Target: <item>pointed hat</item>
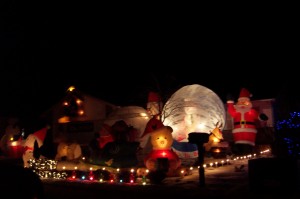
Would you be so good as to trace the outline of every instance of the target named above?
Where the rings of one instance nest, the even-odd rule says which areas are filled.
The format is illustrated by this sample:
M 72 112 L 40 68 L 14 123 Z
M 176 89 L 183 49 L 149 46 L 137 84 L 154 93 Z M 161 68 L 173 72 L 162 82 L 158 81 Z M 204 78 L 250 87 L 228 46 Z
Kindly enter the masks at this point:
M 34 135 L 43 142 L 47 133 L 48 128 L 46 127 L 43 128 L 33 133 L 33 135 Z

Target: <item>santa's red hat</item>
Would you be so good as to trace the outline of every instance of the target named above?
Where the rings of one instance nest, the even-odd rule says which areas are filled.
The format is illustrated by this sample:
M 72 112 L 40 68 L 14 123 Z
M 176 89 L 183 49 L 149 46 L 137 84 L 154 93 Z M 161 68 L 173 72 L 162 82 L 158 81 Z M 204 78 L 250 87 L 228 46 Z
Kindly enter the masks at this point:
M 248 89 L 242 88 L 240 92 L 239 98 L 249 98 L 249 100 L 251 96 L 252 98 L 252 94 L 247 90 Z
M 47 133 L 48 128 L 46 127 L 43 128 L 33 133 L 33 135 L 34 135 L 40 140 L 43 142 Z
M 155 92 L 152 91 L 148 93 L 148 102 L 160 102 L 161 100 L 159 94 Z

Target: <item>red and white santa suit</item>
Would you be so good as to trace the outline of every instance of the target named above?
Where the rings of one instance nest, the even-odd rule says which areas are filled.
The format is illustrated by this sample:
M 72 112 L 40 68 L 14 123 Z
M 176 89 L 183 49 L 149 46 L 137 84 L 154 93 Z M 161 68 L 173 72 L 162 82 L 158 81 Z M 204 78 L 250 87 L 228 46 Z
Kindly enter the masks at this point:
M 140 140 L 140 147 L 144 149 L 149 142 L 149 140 L 151 132 L 159 128 L 164 126 L 163 122 L 160 120 L 160 116 L 162 107 L 162 104 L 161 99 L 158 93 L 150 91 L 148 95 L 147 110 L 147 111 L 152 117 L 147 123 L 143 133 Z
M 254 146 L 255 146 L 255 142 L 257 131 L 255 121 L 260 118 L 259 117 L 258 112 L 254 109 L 252 108 L 252 104 L 250 100 L 250 94 L 248 90 L 244 88 L 241 89 L 240 95 L 238 99 L 238 102 L 234 106 L 234 101 L 230 100 L 227 101 L 227 107 L 229 114 L 233 117 L 234 121 L 234 126 L 232 131 L 235 144 L 248 144 Z

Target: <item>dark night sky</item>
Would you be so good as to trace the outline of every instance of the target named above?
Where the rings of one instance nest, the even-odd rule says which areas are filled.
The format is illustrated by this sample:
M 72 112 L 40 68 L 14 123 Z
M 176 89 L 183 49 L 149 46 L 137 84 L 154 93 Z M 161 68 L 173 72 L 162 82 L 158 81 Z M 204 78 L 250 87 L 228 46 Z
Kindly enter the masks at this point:
M 196 83 L 209 88 L 215 92 L 225 101 L 227 92 L 237 97 L 241 87 L 246 87 L 253 93 L 253 99 L 273 98 L 282 90 L 293 83 L 293 78 L 298 76 L 294 68 L 300 66 L 294 48 L 296 44 L 293 39 L 296 29 L 279 16 L 271 19 L 267 16 L 254 18 L 250 16 L 244 17 L 214 18 L 209 16 L 199 19 L 196 13 L 185 14 L 178 12 L 171 15 L 162 10 L 145 14 L 143 9 L 137 13 L 116 11 L 105 14 L 100 10 L 91 12 L 93 5 L 81 7 L 71 7 L 40 4 L 34 1 L 30 4 L 2 1 L 0 7 L 4 21 L 1 22 L 0 43 L 1 48 L 0 63 L 0 89 L 1 93 L 0 104 L 0 115 L 27 114 L 38 114 L 54 104 L 63 97 L 68 86 L 74 85 L 81 91 L 121 106 L 130 105 L 136 105 L 145 106 L 148 91 L 159 89 L 167 96 L 183 86 Z

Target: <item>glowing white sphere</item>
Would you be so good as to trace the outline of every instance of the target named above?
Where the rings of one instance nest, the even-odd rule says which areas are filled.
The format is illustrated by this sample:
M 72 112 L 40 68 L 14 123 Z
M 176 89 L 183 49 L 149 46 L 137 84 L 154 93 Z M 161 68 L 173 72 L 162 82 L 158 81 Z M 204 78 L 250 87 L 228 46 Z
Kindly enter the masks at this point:
M 165 126 L 166 125 L 170 126 L 174 129 L 172 134 L 174 139 L 179 142 L 188 142 L 188 133 L 195 132 L 208 133 L 215 128 L 217 123 L 222 124 L 220 128 L 222 130 L 225 125 L 226 115 L 224 104 L 218 96 L 218 95 L 211 90 L 203 86 L 196 84 L 185 86 L 176 91 L 165 104 L 163 108 L 162 116 L 162 120 Z

